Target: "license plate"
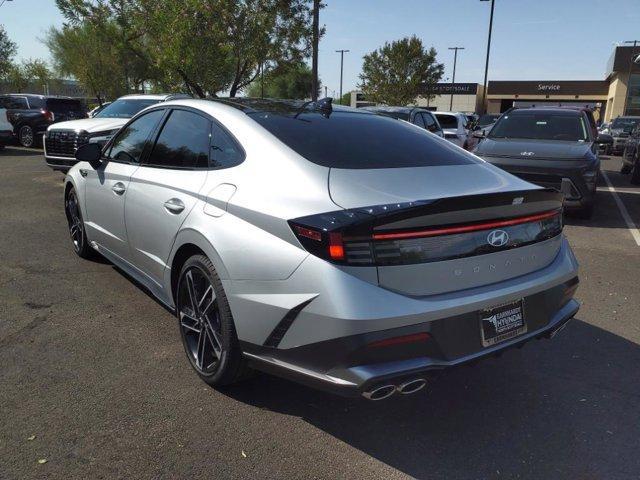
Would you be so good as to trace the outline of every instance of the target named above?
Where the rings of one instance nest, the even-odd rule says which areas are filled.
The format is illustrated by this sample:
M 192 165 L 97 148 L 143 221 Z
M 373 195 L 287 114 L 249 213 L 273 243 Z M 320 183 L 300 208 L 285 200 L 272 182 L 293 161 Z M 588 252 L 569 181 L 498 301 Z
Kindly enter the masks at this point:
M 522 299 L 518 301 L 494 307 L 480 311 L 480 325 L 482 344 L 485 348 L 491 346 L 525 333 L 527 330 Z

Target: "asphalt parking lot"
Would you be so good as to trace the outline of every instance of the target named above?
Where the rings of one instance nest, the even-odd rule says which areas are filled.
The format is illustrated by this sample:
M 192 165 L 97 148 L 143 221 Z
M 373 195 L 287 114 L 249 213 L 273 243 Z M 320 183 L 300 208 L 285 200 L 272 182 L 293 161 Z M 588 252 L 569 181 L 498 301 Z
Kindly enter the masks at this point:
M 565 231 L 581 264 L 581 284 L 577 296 L 583 305 L 576 319 L 554 339 L 539 341 L 476 365 L 448 372 L 427 392 L 376 403 L 338 398 L 263 374 L 225 391 L 212 390 L 199 380 L 186 361 L 174 317 L 114 266 L 100 261 L 84 261 L 73 255 L 62 207 L 62 175 L 49 171 L 38 151 L 9 148 L 0 153 L 0 230 L 2 240 L 0 278 L 0 478 L 382 478 L 477 479 L 520 478 L 543 479 L 639 479 L 640 475 L 640 238 L 636 241 L 618 203 L 636 225 L 640 224 L 640 190 L 619 174 L 619 158 L 603 159 L 603 168 L 611 185 L 601 181 L 596 215 L 589 221 L 569 219 Z

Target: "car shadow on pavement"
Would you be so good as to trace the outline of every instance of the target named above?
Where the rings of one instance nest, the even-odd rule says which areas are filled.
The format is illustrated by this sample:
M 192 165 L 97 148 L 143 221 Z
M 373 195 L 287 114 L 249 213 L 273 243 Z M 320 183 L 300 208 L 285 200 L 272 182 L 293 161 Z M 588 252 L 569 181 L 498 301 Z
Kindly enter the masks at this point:
M 18 157 L 22 157 L 22 156 L 26 157 L 35 155 L 39 154 L 43 154 L 42 150 L 35 149 L 17 148 L 10 146 L 6 146 L 4 149 L 0 150 L 0 158 L 4 156 Z
M 444 373 L 427 391 L 405 396 L 396 395 L 380 402 L 343 398 L 320 392 L 272 376 L 260 374 L 250 380 L 224 390 L 224 394 L 247 404 L 298 417 L 370 456 L 415 478 L 467 479 L 472 478 L 567 478 L 594 479 L 633 478 L 640 470 L 640 458 L 637 453 L 640 424 L 640 345 L 579 320 L 573 320 L 566 329 L 552 340 L 533 341 L 520 350 L 507 351 L 501 358 L 488 359 L 472 367 L 462 367 Z

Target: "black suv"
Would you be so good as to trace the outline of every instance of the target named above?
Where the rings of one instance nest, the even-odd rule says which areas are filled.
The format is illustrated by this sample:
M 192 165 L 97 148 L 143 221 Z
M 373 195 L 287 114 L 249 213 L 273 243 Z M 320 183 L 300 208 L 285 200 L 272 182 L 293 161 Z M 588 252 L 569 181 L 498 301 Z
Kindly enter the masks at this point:
M 7 108 L 7 117 L 14 129 L 14 134 L 23 147 L 33 147 L 40 143 L 42 136 L 50 124 L 57 122 L 88 117 L 83 103 L 79 100 L 68 97 L 48 96 L 29 94 L 9 94 L 0 96 L 0 108 Z
M 479 143 L 474 153 L 489 162 L 515 175 L 535 184 L 556 189 L 565 194 L 565 209 L 576 211 L 582 218 L 589 218 L 593 213 L 597 181 L 600 171 L 600 160 L 598 154 L 598 144 L 609 144 L 613 141 L 609 135 L 598 135 L 587 112 L 581 109 L 573 109 L 557 107 L 539 107 L 515 109 L 504 113 L 498 120 L 487 136 Z

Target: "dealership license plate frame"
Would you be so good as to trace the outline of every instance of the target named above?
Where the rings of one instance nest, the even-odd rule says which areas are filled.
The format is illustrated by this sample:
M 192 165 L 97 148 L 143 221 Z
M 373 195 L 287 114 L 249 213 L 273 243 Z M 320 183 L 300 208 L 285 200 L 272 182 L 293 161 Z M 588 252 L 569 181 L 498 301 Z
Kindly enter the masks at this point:
M 517 337 L 527 332 L 527 326 L 524 301 L 522 298 L 515 301 L 502 304 L 485 309 L 479 311 L 479 323 L 482 347 L 491 347 L 506 341 Z M 516 319 L 512 321 L 505 327 L 499 328 L 493 324 L 491 317 L 498 316 L 497 320 L 502 320 L 499 314 L 504 314 L 507 316 L 519 314 L 519 320 Z M 505 312 L 515 311 L 510 314 Z M 494 331 L 492 332 L 492 326 Z

